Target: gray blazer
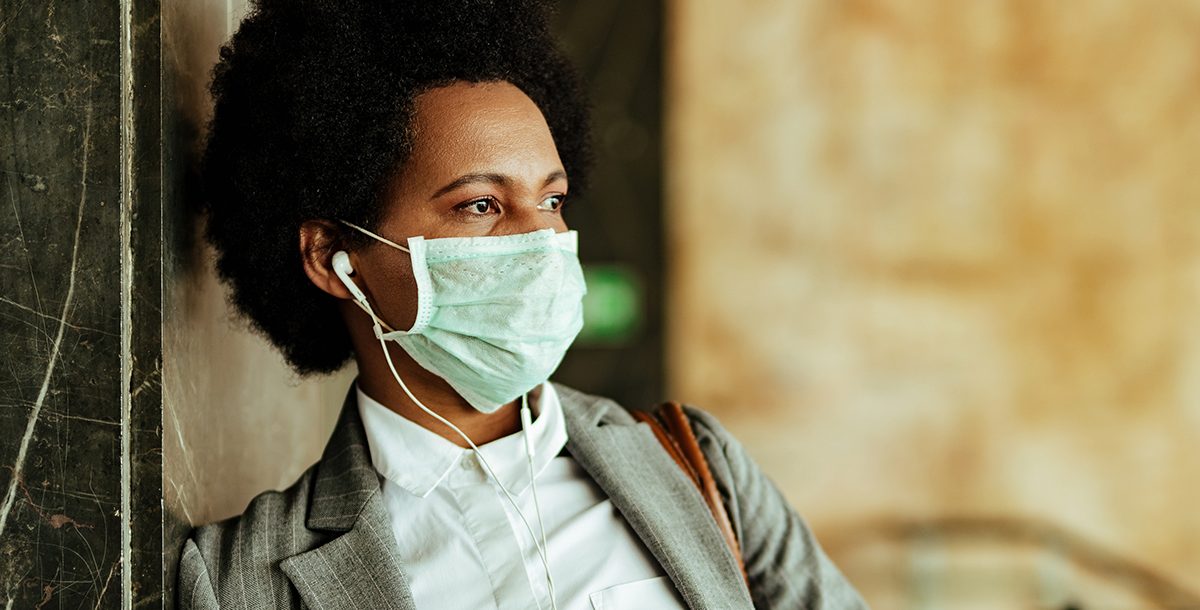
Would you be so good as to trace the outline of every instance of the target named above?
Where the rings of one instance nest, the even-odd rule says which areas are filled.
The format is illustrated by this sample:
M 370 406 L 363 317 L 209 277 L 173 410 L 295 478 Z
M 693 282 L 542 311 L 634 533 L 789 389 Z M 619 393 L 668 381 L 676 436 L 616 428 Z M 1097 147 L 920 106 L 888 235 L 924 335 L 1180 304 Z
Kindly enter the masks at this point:
M 567 450 L 606 493 L 662 567 L 691 609 L 779 608 L 820 610 L 865 609 L 866 605 L 822 551 L 805 524 L 732 436 L 710 415 L 689 406 L 688 413 L 740 540 L 750 580 L 749 591 L 700 493 L 659 445 L 647 425 L 639 425 L 625 409 L 613 402 L 556 384 L 562 403 L 569 438 Z M 382 500 L 379 480 L 371 462 L 352 384 L 324 456 L 286 490 L 265 492 L 254 498 L 241 516 L 196 528 L 182 550 L 177 592 L 180 609 L 254 608 L 311 608 L 315 610 L 415 609 L 404 566 L 399 559 L 389 516 Z

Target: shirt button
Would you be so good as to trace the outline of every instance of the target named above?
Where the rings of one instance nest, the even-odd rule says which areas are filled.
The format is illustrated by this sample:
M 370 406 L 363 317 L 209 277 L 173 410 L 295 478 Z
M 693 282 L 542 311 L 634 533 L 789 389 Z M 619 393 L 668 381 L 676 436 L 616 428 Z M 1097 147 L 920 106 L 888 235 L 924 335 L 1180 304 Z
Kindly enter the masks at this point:
M 473 469 L 472 458 L 469 456 L 465 456 L 460 459 L 459 465 L 462 470 L 469 471 Z

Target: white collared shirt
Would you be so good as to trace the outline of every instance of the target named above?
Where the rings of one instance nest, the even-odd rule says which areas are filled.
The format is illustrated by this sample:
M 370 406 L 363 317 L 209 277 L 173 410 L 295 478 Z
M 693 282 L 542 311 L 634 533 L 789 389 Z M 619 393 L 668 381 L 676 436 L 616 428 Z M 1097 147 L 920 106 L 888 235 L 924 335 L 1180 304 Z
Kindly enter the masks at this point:
M 383 497 L 416 606 L 423 609 L 550 609 L 545 570 L 529 531 L 469 448 L 465 449 L 397 414 L 357 389 L 359 411 L 363 420 L 372 461 L 381 478 Z M 529 431 L 534 451 L 534 470 L 559 610 L 674 609 L 685 607 L 664 571 L 606 495 L 569 455 L 558 456 L 568 439 L 561 404 L 553 385 L 546 382 L 530 405 L 535 417 Z M 478 447 L 498 478 L 510 492 L 536 534 L 541 535 L 531 489 L 522 431 Z

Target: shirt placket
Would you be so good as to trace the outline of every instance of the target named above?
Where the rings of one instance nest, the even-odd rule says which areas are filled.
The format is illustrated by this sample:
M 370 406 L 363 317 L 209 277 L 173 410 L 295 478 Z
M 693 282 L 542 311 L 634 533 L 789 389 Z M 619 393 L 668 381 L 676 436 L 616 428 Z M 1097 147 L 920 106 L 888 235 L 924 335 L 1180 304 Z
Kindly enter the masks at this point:
M 551 608 L 546 568 L 538 554 L 538 544 L 540 537 L 536 539 L 530 537 L 530 533 L 500 489 L 494 488 L 494 495 L 505 514 L 510 531 L 520 550 L 525 573 L 529 587 L 534 593 L 542 609 L 547 610 Z M 529 521 L 529 526 L 537 535 L 539 526 L 536 515 L 530 502 L 524 501 L 528 496 L 509 489 L 521 510 Z
M 465 454 L 447 482 L 448 488 L 461 508 L 466 527 L 475 542 L 492 584 L 498 610 L 528 610 L 535 599 L 543 610 L 550 608 L 544 570 L 535 548 L 519 517 L 510 514 L 512 510 L 502 492 L 489 478 L 473 454 Z

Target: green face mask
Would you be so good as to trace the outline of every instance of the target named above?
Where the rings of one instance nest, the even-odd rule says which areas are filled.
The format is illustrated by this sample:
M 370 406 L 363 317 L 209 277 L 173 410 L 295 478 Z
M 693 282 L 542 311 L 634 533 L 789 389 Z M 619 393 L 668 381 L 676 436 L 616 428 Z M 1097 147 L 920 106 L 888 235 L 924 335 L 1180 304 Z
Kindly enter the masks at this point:
M 355 225 L 342 222 L 392 247 L 409 253 L 417 286 L 417 316 L 411 329 L 395 330 L 377 317 L 359 290 L 355 300 L 375 321 L 376 337 L 397 342 L 419 365 L 443 378 L 476 409 L 487 414 L 521 396 L 549 378 L 582 328 L 582 301 L 586 288 L 577 254 L 577 232 L 556 233 L 552 228 L 519 235 L 429 239 L 409 237 L 407 248 Z

